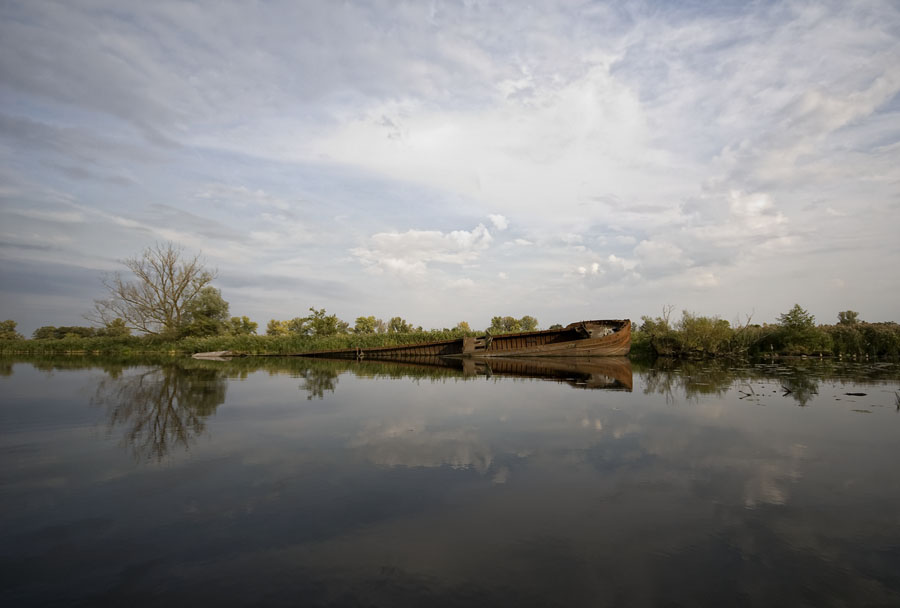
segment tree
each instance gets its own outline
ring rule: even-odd
[[[180,334],[184,336],[196,336],[200,337],[218,335],[226,332],[228,327],[229,313],[229,304],[221,297],[221,291],[211,286],[206,286],[200,290],[196,296],[186,306]]]
[[[519,320],[521,331],[533,331],[537,329],[538,325],[538,320],[532,316],[526,315]]]
[[[87,318],[105,324],[116,318],[124,319],[127,327],[146,334],[172,336],[177,335],[184,325],[189,306],[201,292],[216,277],[216,272],[207,269],[199,254],[186,258],[181,247],[170,242],[163,244],[158,243],[144,250],[140,257],[129,258],[121,262],[131,271],[136,280],[130,281],[117,272],[105,277],[102,282],[108,293],[108,298],[95,301],[95,309]]]
[[[11,320],[7,320],[0,322],[0,339],[5,340],[20,340],[25,338],[21,334],[16,331],[17,322]]]
[[[413,326],[399,316],[391,318],[388,324],[388,333],[409,333],[413,331]]]
[[[130,330],[122,318],[116,318],[106,323],[104,328],[100,329],[96,334],[109,337],[121,337],[130,335]]]
[[[38,340],[47,339],[56,339],[56,326],[42,326],[34,331],[32,335],[32,339]]]
[[[272,319],[267,323],[266,335],[272,336],[283,335],[287,335],[289,332],[288,325],[288,321],[281,321]]]
[[[800,331],[815,327],[815,318],[798,304],[795,304],[789,312],[779,315],[779,324],[790,330]]]
[[[840,325],[847,325],[852,326],[857,324],[860,322],[859,317],[859,313],[851,310],[847,310],[838,313],[838,321]]]
[[[527,331],[532,331],[536,329],[538,325],[537,319],[529,315],[525,315],[520,319],[510,316],[506,316],[502,317],[498,316],[492,317],[491,324],[487,331],[494,334]]]
[[[311,316],[307,317],[308,321],[308,334],[315,336],[328,336],[348,333],[349,328],[349,324],[338,318],[335,314],[326,315],[326,309],[317,309],[310,307]]]
[[[226,325],[226,333],[230,335],[252,335],[257,333],[258,323],[251,321],[247,316],[235,317],[230,318]]]
[[[454,329],[461,332],[471,332],[471,329],[469,323],[465,321],[462,321],[458,323]]]
[[[777,333],[781,349],[790,352],[813,352],[830,348],[830,337],[815,327],[815,317],[796,303],[789,312],[779,315],[779,329]]]
[[[369,316],[365,317],[361,316],[356,318],[355,324],[353,329],[353,333],[360,334],[370,334],[375,333],[378,320],[373,316]]]

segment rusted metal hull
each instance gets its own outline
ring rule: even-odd
[[[340,358],[403,359],[413,357],[562,357],[626,356],[630,351],[631,339],[631,324],[629,320],[595,320],[573,323],[563,329],[506,334],[495,336],[486,335],[476,338],[467,338],[398,346],[348,349],[299,353],[294,356]]]

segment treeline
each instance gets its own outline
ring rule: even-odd
[[[387,322],[374,316],[361,316],[356,318],[354,326],[332,314],[327,314],[325,310],[309,307],[310,315],[286,320],[270,320],[266,329],[266,335],[273,336],[295,335],[318,336],[385,334],[396,334],[419,333],[426,331],[421,325],[416,326],[399,316],[393,317]],[[491,324],[485,331],[494,335],[515,332],[537,330],[539,321],[534,317],[527,315],[520,318],[509,316],[493,316]],[[467,334],[473,332],[468,322],[462,321],[452,328],[432,329],[427,331],[435,332]]]
[[[0,353],[38,354],[89,353],[123,354],[152,353],[188,353],[230,350],[248,354],[285,354],[314,351],[389,346],[455,339],[484,333],[473,331],[466,321],[459,322],[453,328],[425,329],[396,316],[385,323],[373,316],[358,317],[353,327],[324,309],[310,308],[310,315],[285,321],[270,320],[265,335],[256,335],[256,323],[245,317],[237,317],[199,320],[195,315],[191,316],[192,322],[180,331],[136,336],[119,322],[103,327],[44,326],[35,331],[30,341],[15,331],[16,322],[9,320],[0,325],[4,332],[0,337]],[[537,329],[537,319],[530,316],[519,318],[498,315],[487,330],[493,334]],[[192,334],[191,327],[199,327],[203,330]]]
[[[672,307],[667,307],[659,317],[643,316],[633,335],[633,353],[683,358],[748,357],[768,355],[808,355],[893,358],[900,356],[900,324],[891,322],[873,323],[860,320],[857,312],[849,310],[840,312],[836,324],[816,324],[814,316],[797,304],[791,310],[780,315],[776,324],[732,324],[718,317],[705,317],[684,310],[680,319],[671,320]]]

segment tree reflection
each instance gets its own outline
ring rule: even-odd
[[[322,400],[326,391],[334,393],[338,380],[339,371],[333,367],[325,367],[319,366],[303,369],[300,375],[305,380],[300,389],[307,390],[307,399],[311,401],[314,397]]]
[[[137,373],[117,377],[109,376],[100,382],[93,402],[108,407],[108,431],[120,426],[125,428],[123,443],[130,447],[135,457],[142,460],[162,460],[171,449],[179,446],[187,450],[193,440],[204,432],[206,420],[225,399],[226,389],[225,375],[219,370],[204,368],[187,368],[174,364],[167,364]]]

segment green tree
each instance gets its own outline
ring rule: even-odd
[[[56,332],[57,328],[54,326],[42,326],[35,330],[32,335],[32,339],[40,340],[47,339],[56,339]]]
[[[266,334],[267,335],[271,336],[286,335],[290,333],[287,321],[283,321],[272,319],[267,323]]]
[[[838,313],[838,321],[840,325],[847,325],[852,326],[860,323],[859,317],[859,313],[851,310],[843,311]]]
[[[286,321],[284,321],[287,333],[303,335],[307,335],[310,333],[309,322],[309,317],[296,317]]]
[[[310,307],[311,314],[308,318],[308,334],[315,336],[329,336],[348,333],[349,328],[349,324],[339,319],[335,314],[327,315],[325,309],[317,309]]]
[[[781,326],[796,331],[800,331],[815,327],[815,318],[798,304],[795,304],[789,312],[779,315],[778,321]]]
[[[16,331],[17,323],[12,320],[7,320],[0,322],[0,339],[5,340],[20,340],[25,338],[21,334]]]
[[[107,322],[104,327],[97,331],[97,335],[100,335],[108,337],[122,337],[130,335],[130,330],[123,318],[116,318]]]
[[[257,333],[258,324],[252,321],[246,316],[239,317],[235,316],[229,319],[226,325],[226,333],[230,335],[253,335]]]
[[[815,326],[815,317],[796,303],[789,312],[779,315],[779,330],[776,337],[780,342],[780,349],[789,352],[797,352],[804,353],[825,350],[830,348],[830,337]]]
[[[492,317],[491,324],[487,331],[494,334],[528,331],[533,331],[537,329],[538,323],[537,319],[529,315],[525,315],[520,319],[510,316],[498,316]]]
[[[116,318],[122,318],[129,328],[146,334],[175,336],[183,329],[191,304],[216,276],[216,272],[207,269],[199,254],[191,257],[185,256],[181,247],[170,242],[149,247],[138,257],[125,259],[123,263],[136,279],[131,281],[117,272],[105,277],[102,282],[108,293],[107,298],[95,301],[94,311],[87,317],[104,325]]]
[[[534,317],[526,315],[519,319],[519,324],[522,331],[533,331],[537,330],[538,326],[538,320]]]
[[[454,329],[461,332],[471,332],[471,329],[469,323],[465,321],[462,321],[458,323]]]
[[[229,313],[229,304],[222,298],[220,290],[209,285],[200,290],[196,296],[186,305],[183,318],[183,325],[179,334],[186,336],[206,336],[219,335],[225,333],[228,327]]]
[[[373,316],[369,316],[365,317],[361,316],[356,318],[355,324],[353,329],[353,333],[358,334],[372,334],[376,332],[377,319]]]
[[[409,333],[413,330],[413,326],[399,316],[391,318],[388,324],[388,333]]]

